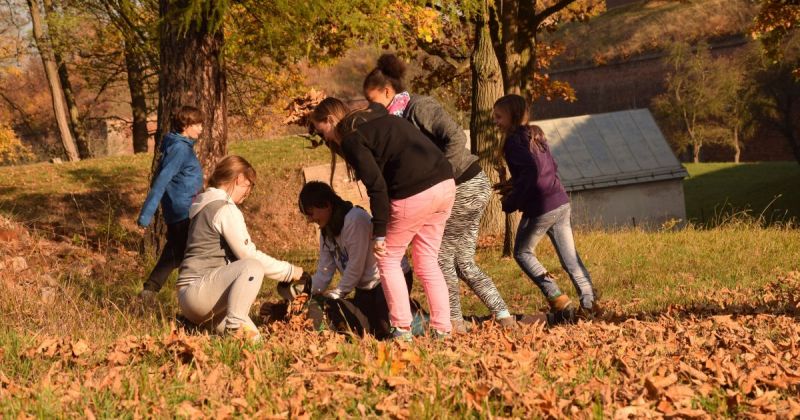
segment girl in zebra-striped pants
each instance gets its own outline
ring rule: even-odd
[[[372,102],[381,104],[392,114],[405,118],[411,122],[442,150],[452,167],[456,185],[456,194],[450,218],[447,220],[438,257],[438,261],[448,287],[451,322],[455,332],[466,332],[460,301],[459,278],[463,279],[467,284],[492,312],[498,322],[505,327],[515,327],[516,323],[491,278],[476,265],[474,259],[480,220],[492,193],[488,178],[479,165],[477,156],[471,154],[466,147],[467,139],[465,133],[436,100],[426,96],[409,94],[404,87],[405,64],[393,54],[385,54],[379,58],[377,67],[368,74],[363,85],[364,94]]]

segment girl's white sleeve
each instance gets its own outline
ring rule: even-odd
[[[293,265],[287,262],[278,260],[258,250],[250,237],[241,211],[234,204],[227,204],[220,209],[215,216],[213,222],[214,227],[224,238],[234,255],[239,259],[252,258],[258,260],[263,265],[265,277],[282,282],[286,282],[291,280],[293,269]]]

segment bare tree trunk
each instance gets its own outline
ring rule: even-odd
[[[90,144],[82,122],[80,118],[80,114],[70,81],[66,64],[58,53],[54,53],[54,57],[58,68],[59,79],[63,89],[65,101],[67,107],[71,131],[74,137],[79,155],[81,159],[91,158],[95,155]]]
[[[502,77],[499,64],[492,46],[488,24],[485,15],[476,26],[476,34],[474,50],[471,58],[472,80],[472,109],[470,121],[471,149],[478,155],[480,164],[493,184],[501,181],[496,167],[504,165],[501,148],[501,143],[493,123],[491,114],[494,102],[503,95]],[[482,234],[497,235],[505,231],[504,218],[499,198],[493,194],[481,221],[481,230]]]
[[[536,71],[536,35],[541,22],[577,0],[560,0],[543,9],[537,14],[536,7],[538,1],[505,0],[495,4],[499,5],[500,35],[493,37],[496,54],[500,59],[501,72],[503,77],[505,94],[515,94],[524,96],[530,105],[533,101],[533,76]],[[517,228],[521,215],[516,212],[505,216],[505,231],[503,251],[503,255],[510,256],[513,251]]]
[[[144,153],[148,152],[148,144],[149,134],[147,124],[148,113],[145,90],[144,73],[142,64],[133,44],[129,40],[125,40],[125,56],[128,84],[131,100],[131,109],[133,122],[132,129],[133,149],[134,153]]]
[[[67,159],[71,161],[76,161],[80,160],[76,145],[69,126],[69,122],[67,114],[67,108],[64,102],[64,94],[62,86],[59,79],[57,66],[49,40],[47,36],[39,5],[38,0],[27,0],[28,5],[31,16],[31,21],[34,38],[42,60],[46,77],[48,81],[53,102],[53,108],[60,136],[65,152]]]
[[[734,162],[738,164],[740,162],[741,148],[739,140],[739,132],[738,128],[734,128],[733,131],[733,145],[735,153],[734,158]]]
[[[189,0],[159,0],[159,14],[162,19],[160,30],[160,59],[158,124],[154,157],[151,172],[151,180],[160,160],[159,147],[163,135],[171,130],[171,114],[184,105],[196,106],[204,113],[203,134],[195,143],[195,150],[203,168],[205,180],[212,173],[217,161],[227,153],[227,128],[226,81],[223,58],[224,36],[221,24],[214,31],[210,15],[204,15],[184,27],[181,26],[181,14],[187,7]],[[163,225],[159,219],[154,227],[149,245],[159,251],[162,245]],[[212,11],[216,8],[211,6],[207,9]]]
[[[699,142],[695,141],[694,143],[693,141],[693,162],[695,163],[699,163],[700,161],[700,155],[701,145]]]
[[[63,91],[69,118],[69,125],[75,141],[81,159],[91,158],[93,155],[84,127],[80,118],[80,114],[72,87],[70,82],[68,69],[66,63],[57,48],[53,48],[53,55],[58,71],[58,75]],[[55,9],[52,0],[44,0],[44,8],[47,21],[54,15],[58,13]],[[52,31],[50,35],[52,48]]]

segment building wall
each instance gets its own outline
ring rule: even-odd
[[[651,108],[652,99],[665,91],[665,82],[669,69],[663,62],[664,53],[651,53],[628,60],[600,66],[578,66],[553,70],[549,73],[553,80],[567,82],[575,89],[577,101],[569,103],[558,99],[552,101],[538,100],[533,105],[534,120],[540,120],[619,111],[638,108]],[[789,143],[780,133],[766,125],[750,139],[746,140],[741,157],[743,161],[782,161],[794,159]],[[712,55],[729,57],[742,51],[746,44],[746,39],[735,38],[712,46]],[[733,149],[724,146],[709,146],[701,150],[701,161],[733,161]],[[678,156],[681,161],[691,161],[691,155],[687,152]]]
[[[686,214],[682,179],[628,185],[575,192],[570,193],[572,204],[572,213],[573,225],[590,228],[641,227],[648,229],[658,229],[666,222],[672,219],[686,220]]]

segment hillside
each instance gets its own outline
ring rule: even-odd
[[[566,50],[553,64],[552,69],[578,65],[597,65],[631,58],[643,54],[660,51],[676,39],[693,43],[703,40],[712,43],[739,37],[746,32],[758,8],[753,2],[744,0],[641,0],[626,5],[614,8],[586,22],[566,24],[556,32],[545,37],[546,41],[555,41],[563,44]]]

